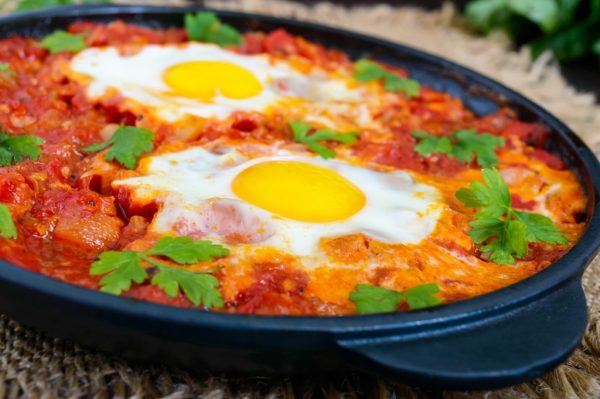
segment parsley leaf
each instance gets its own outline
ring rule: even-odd
[[[27,158],[35,160],[38,159],[42,151],[40,147],[44,142],[44,140],[36,136],[23,135],[21,136],[12,136],[5,132],[0,131],[0,166],[5,166],[20,162]]]
[[[203,304],[204,307],[223,306],[223,301],[218,286],[220,281],[207,272],[195,272],[183,269],[174,268],[154,257],[163,256],[172,260],[179,264],[188,264],[215,259],[229,254],[229,250],[221,246],[205,240],[195,240],[189,237],[162,237],[151,249],[144,251],[108,251],[100,254],[99,259],[91,265],[90,275],[106,275],[99,282],[102,291],[116,295],[120,295],[131,288],[132,283],[140,284],[148,280],[149,276],[146,267],[154,267],[159,270],[152,278],[150,283],[162,289],[169,297],[175,297],[180,290],[195,305]]]
[[[195,240],[190,237],[163,237],[156,243],[152,249],[148,251],[148,255],[158,255],[167,257],[180,264],[192,264],[201,261],[207,261],[216,258],[228,255],[230,250],[207,240]]]
[[[159,273],[152,278],[151,283],[164,290],[167,295],[171,297],[175,297],[181,289],[186,297],[196,306],[202,304],[206,307],[221,307],[224,303],[219,291],[217,288],[219,284],[219,280],[210,274],[202,273],[195,273],[187,270],[164,267],[159,267]]]
[[[216,15],[212,12],[199,12],[195,14],[188,13],[184,17],[184,25],[190,40],[214,43],[222,46],[235,45],[239,45],[243,42],[241,34],[232,26],[222,23]]]
[[[145,281],[148,277],[146,270],[140,265],[141,253],[133,251],[107,251],[100,254],[99,260],[91,264],[90,275],[98,275],[109,274],[102,278],[99,283],[103,292],[119,295],[123,292],[128,291],[131,287],[132,282],[139,284]]]
[[[15,10],[18,11],[24,11],[45,8],[54,7],[72,4],[76,4],[76,2],[72,0],[21,0],[18,4]],[[80,0],[79,3],[82,4],[88,4],[109,3],[109,0]]]
[[[312,128],[308,123],[300,121],[293,121],[288,123],[294,135],[294,140],[305,145],[314,152],[318,154],[325,159],[335,158],[336,154],[333,150],[316,142],[325,140],[336,141],[345,144],[352,144],[356,142],[359,132],[338,133],[330,129],[320,129],[309,135],[309,133]]]
[[[539,242],[544,242],[552,244],[567,244],[568,240],[549,218],[539,214],[514,210],[511,205],[511,199],[509,190],[501,174],[495,169],[482,169],[483,182],[471,182],[468,188],[462,188],[454,194],[467,208],[479,208],[474,220],[470,222],[471,230],[467,233],[476,244],[486,244],[481,247],[482,252],[490,252],[489,257],[491,261],[501,264],[511,264],[515,262],[515,257],[522,258],[528,254],[528,243]]]
[[[49,35],[45,36],[40,43],[41,47],[46,49],[52,54],[65,51],[72,52],[76,52],[86,48],[86,45],[83,36],[69,33],[65,31],[59,30]]]
[[[11,212],[7,205],[3,204],[0,204],[0,236],[4,238],[11,239],[17,238],[17,230],[12,218]]]
[[[105,155],[105,159],[109,161],[115,160],[128,169],[132,169],[136,167],[138,158],[144,153],[150,152],[153,148],[153,144],[154,134],[147,129],[143,128],[128,126],[120,126],[107,141],[82,148],[84,152],[96,152],[104,149],[110,147]]]
[[[405,78],[393,72],[386,70],[378,64],[372,61],[365,59],[361,59],[354,63],[354,77],[357,81],[364,82],[368,82],[376,80],[383,79],[383,86],[386,91],[398,91],[402,92],[408,97],[414,97],[418,95],[420,91],[420,84],[415,80]]]
[[[410,288],[404,291],[404,299],[408,305],[409,309],[412,310],[427,308],[441,304],[441,300],[433,295],[439,293],[440,289],[438,285],[434,283],[428,283]]]
[[[423,156],[427,156],[433,153],[443,153],[455,158],[460,162],[465,163],[470,163],[475,158],[479,166],[486,168],[492,167],[498,165],[498,160],[495,154],[495,149],[503,146],[505,142],[503,138],[485,133],[477,134],[475,129],[455,131],[452,135],[439,137],[420,131],[413,132],[412,135],[420,140],[414,147],[416,152]]]
[[[15,76],[16,74],[11,68],[9,64],[5,63],[0,63],[0,73],[3,73],[9,76]]]
[[[441,291],[437,285],[433,283],[429,283],[413,287],[403,292],[387,289],[366,284],[358,284],[350,295],[350,300],[354,303],[359,314],[365,314],[389,312],[396,312],[402,302],[406,302],[409,310],[413,310],[425,308],[441,304],[441,300],[433,295]]]

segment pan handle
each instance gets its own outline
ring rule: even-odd
[[[560,363],[579,345],[587,324],[587,309],[580,278],[576,278],[565,285],[536,301],[491,319],[475,322],[467,326],[452,327],[445,330],[427,331],[407,337],[399,336],[382,339],[339,340],[338,344],[359,357],[358,361],[368,371],[376,370],[405,381],[433,387],[457,389],[486,389],[504,387],[535,378]]]

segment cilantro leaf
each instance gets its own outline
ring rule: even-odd
[[[434,283],[428,283],[410,288],[404,291],[404,299],[408,305],[409,309],[412,310],[427,308],[441,304],[441,300],[433,295],[441,291],[438,285]]]
[[[477,161],[480,167],[487,168],[498,165],[498,161],[494,152],[496,148],[503,146],[505,142],[503,138],[485,133],[477,134],[475,129],[460,130],[453,133],[456,140],[453,151],[453,155],[461,162],[466,163],[471,161],[475,154]]]
[[[11,239],[17,238],[17,230],[12,218],[11,212],[7,205],[3,204],[0,204],[0,236],[4,238]]]
[[[0,72],[9,76],[15,76],[16,74],[11,68],[9,64],[7,63],[0,63]]]
[[[400,292],[373,286],[366,284],[358,284],[350,295],[350,299],[356,306],[357,313],[362,314],[366,314],[390,312],[395,312],[405,296]]]
[[[552,244],[568,244],[568,240],[566,238],[548,217],[538,214],[520,211],[515,211],[514,214],[517,220],[521,221],[526,226],[527,240],[530,242],[539,242],[541,241]]]
[[[107,251],[100,254],[99,259],[91,265],[90,275],[106,275],[99,282],[102,291],[116,295],[120,295],[131,288],[132,283],[142,284],[149,279],[147,267],[157,268],[158,272],[150,280],[150,284],[155,285],[161,289],[170,297],[175,297],[180,290],[196,306],[202,304],[206,307],[223,306],[223,301],[218,287],[219,283],[218,279],[211,275],[212,271],[197,272],[171,267],[153,256],[164,256],[180,264],[189,264],[229,255],[229,250],[223,247],[204,240],[195,240],[189,237],[163,237],[151,248],[145,251]]]
[[[438,305],[442,301],[433,295],[440,292],[439,286],[433,283],[429,283],[410,288],[403,292],[387,289],[366,284],[358,284],[350,295],[350,300],[354,303],[359,314],[367,314],[389,312],[396,312],[402,302],[406,302],[409,310],[416,310]]]
[[[380,66],[374,62],[370,61],[366,59],[359,59],[354,65],[354,78],[359,81],[363,82],[367,82],[380,79],[385,76],[385,70]]]
[[[423,156],[427,156],[433,153],[438,153],[451,154],[452,150],[452,143],[449,138],[444,136],[440,137],[431,135],[425,132],[420,131],[416,131],[412,133],[413,137],[420,139],[420,141],[414,148],[416,152]]]
[[[181,289],[185,295],[193,304],[197,306],[201,304],[206,308],[215,307],[221,307],[224,303],[220,292],[217,288],[219,284],[219,280],[210,274],[202,273],[195,273],[187,270],[164,267],[159,267],[159,273],[152,278],[151,283],[163,289],[168,296],[175,297]]]
[[[385,90],[394,92],[398,91],[402,92],[408,97],[414,97],[418,95],[420,91],[420,84],[415,80],[405,78],[393,72],[386,70],[378,64],[372,61],[365,59],[361,59],[354,63],[354,72],[353,76],[357,81],[364,82],[368,82],[383,79],[383,86]]]
[[[412,136],[421,140],[415,146],[415,151],[423,156],[427,156],[433,153],[442,153],[455,158],[460,162],[465,163],[470,163],[475,157],[479,166],[486,168],[492,167],[498,165],[498,160],[494,152],[496,148],[503,146],[505,141],[500,137],[485,133],[477,134],[475,129],[456,131],[449,136],[443,136],[439,137],[419,131],[412,132]]]
[[[216,15],[212,12],[199,12],[195,14],[185,14],[184,19],[184,23],[186,31],[190,40],[208,42],[217,44],[221,46],[235,45],[239,45],[243,43],[242,36],[236,29],[229,25],[222,23]]]
[[[54,7],[72,4],[76,4],[76,2],[72,0],[21,0],[15,9],[15,11],[24,11],[37,9]],[[109,0],[82,0],[78,2],[81,4],[88,4],[109,3]]]
[[[358,132],[338,133],[330,129],[324,129],[318,130],[311,134],[308,134],[312,126],[305,122],[299,121],[290,121],[289,125],[292,131],[295,141],[305,145],[314,152],[320,155],[322,158],[327,159],[335,158],[336,152],[317,142],[326,140],[331,141],[335,141],[349,145],[355,143],[359,134]]]
[[[501,264],[511,264],[515,262],[515,257],[522,258],[528,254],[528,244],[534,242],[546,242],[552,244],[567,244],[568,240],[558,228],[554,226],[551,220],[543,215],[515,210],[511,205],[511,199],[509,190],[501,174],[495,169],[482,169],[483,182],[471,182],[468,188],[462,188],[454,194],[467,208],[479,208],[474,220],[470,222],[471,229],[467,232],[475,244],[485,244],[480,248],[484,252],[489,252],[489,260]]]
[[[92,263],[90,270],[90,275],[100,275],[109,273],[100,280],[99,284],[103,292],[119,295],[125,291],[129,290],[133,282],[140,284],[145,281],[148,277],[146,270],[140,265],[141,255],[139,252],[131,251],[107,251],[100,254],[98,261]]]
[[[132,169],[136,167],[138,158],[143,154],[149,152],[153,149],[153,144],[154,134],[148,130],[144,128],[129,126],[120,126],[107,141],[82,148],[84,152],[96,152],[104,149],[110,147],[105,155],[105,159],[109,161],[115,160],[128,169]]]
[[[229,254],[229,250],[221,245],[215,244],[207,240],[195,240],[190,237],[163,237],[156,243],[152,249],[147,252],[150,255],[158,255],[167,257],[180,264],[192,264],[201,261],[207,261],[216,258],[225,256]]]
[[[45,36],[40,43],[40,47],[47,49],[52,54],[65,51],[72,52],[76,52],[86,48],[84,37],[81,35],[72,34],[62,30],[58,30],[49,35]]]
[[[23,161],[26,157],[34,160],[38,159],[42,151],[40,147],[44,142],[44,140],[36,136],[23,135],[21,136],[12,136],[5,132],[0,132],[0,166],[5,166]]]

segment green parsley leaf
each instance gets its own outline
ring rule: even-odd
[[[367,82],[380,79],[385,76],[385,70],[380,66],[374,62],[370,61],[366,59],[359,59],[354,65],[354,78],[358,81]]]
[[[358,284],[350,295],[350,300],[354,303],[359,314],[369,314],[376,313],[393,312],[397,311],[400,304],[405,301],[410,311],[411,310],[421,309],[441,304],[441,300],[433,295],[440,292],[438,285],[433,283],[429,283],[413,287],[403,292],[387,289],[366,284]]]
[[[11,212],[7,205],[3,204],[0,204],[0,236],[4,238],[11,239],[17,238],[17,230],[12,218]]]
[[[73,4],[105,4],[111,2],[108,0],[81,0],[77,1],[73,0],[22,0],[18,2],[15,11],[24,11],[54,7],[55,7]]]
[[[138,158],[143,154],[149,152],[153,149],[153,144],[154,134],[147,129],[143,128],[128,126],[120,126],[107,141],[82,148],[82,151],[89,152],[95,152],[100,151],[110,146],[110,148],[105,155],[105,159],[109,161],[115,160],[128,169],[132,169],[136,167]]]
[[[362,314],[366,314],[390,312],[395,312],[405,296],[400,292],[382,288],[365,284],[358,284],[350,295],[350,299],[356,306],[357,313]]]
[[[489,252],[491,261],[501,264],[511,264],[515,262],[515,257],[522,258],[528,254],[528,244],[534,242],[544,242],[552,244],[567,244],[568,240],[549,218],[539,214],[519,211],[512,208],[509,189],[501,174],[495,169],[482,169],[482,175],[484,182],[471,182],[468,188],[462,188],[454,194],[467,208],[479,208],[474,220],[470,222],[471,230],[467,233],[476,244],[486,244],[481,247],[482,252]]]
[[[206,240],[195,240],[189,237],[162,237],[151,249],[144,251],[107,251],[100,254],[99,259],[91,265],[90,275],[107,275],[98,282],[102,291],[116,295],[120,295],[131,288],[132,283],[140,284],[148,280],[149,276],[145,268],[150,267],[158,268],[158,272],[152,278],[150,283],[159,287],[170,297],[175,297],[180,290],[196,306],[202,304],[206,307],[223,306],[223,301],[218,287],[219,283],[218,279],[211,275],[212,271],[196,272],[172,267],[159,260],[154,256],[164,256],[180,264],[189,264],[213,259],[228,255],[230,250]]]
[[[456,131],[449,136],[443,136],[439,137],[418,131],[412,133],[413,137],[420,139],[419,143],[415,146],[415,151],[421,155],[427,156],[433,153],[442,153],[455,158],[460,162],[465,163],[470,163],[475,158],[479,166],[486,168],[495,166],[499,163],[494,151],[505,144],[504,138],[485,133],[477,134],[475,129]]]
[[[180,264],[192,264],[201,261],[207,261],[216,258],[225,256],[229,254],[229,250],[221,245],[215,244],[207,240],[195,240],[190,237],[163,237],[156,243],[152,249],[147,252],[150,255],[157,255],[167,257]]]
[[[243,43],[242,36],[236,29],[229,25],[222,23],[214,13],[210,12],[199,12],[195,14],[188,13],[184,17],[184,25],[190,40],[208,42],[217,44],[221,46],[235,45],[239,45]]]
[[[90,274],[95,276],[110,273],[100,280],[101,291],[117,295],[129,290],[133,282],[140,284],[145,281],[148,277],[146,270],[140,265],[141,253],[133,251],[107,251],[100,254],[99,260],[91,264]]]
[[[363,82],[368,82],[376,80],[383,79],[383,86],[386,91],[398,91],[402,92],[408,97],[414,97],[418,95],[420,91],[420,84],[414,80],[405,78],[393,72],[386,70],[378,64],[372,61],[365,59],[361,59],[354,63],[354,73],[353,77],[358,81]]]
[[[0,63],[0,72],[9,76],[15,76],[16,74],[11,68],[9,64],[5,63]]]
[[[414,149],[418,153],[423,156],[427,156],[434,153],[452,154],[453,145],[449,138],[445,136],[440,137],[431,135],[425,132],[420,131],[416,131],[412,133],[413,137],[420,139],[419,143],[415,145]]]
[[[407,289],[404,293],[404,299],[407,303],[410,310],[423,309],[441,304],[441,300],[433,295],[442,291],[436,283],[427,283]]]
[[[552,222],[550,219],[542,215],[528,212],[516,211],[514,213],[516,219],[522,222],[526,226],[527,240],[530,242],[541,242],[541,241],[552,244],[568,244],[568,240]]]
[[[72,52],[76,52],[86,48],[86,44],[82,35],[71,34],[65,31],[59,30],[49,35],[45,36],[40,43],[41,47],[46,49],[52,54],[65,51]]]
[[[20,162],[27,158],[35,160],[39,158],[41,151],[40,147],[44,142],[44,140],[36,136],[23,135],[21,136],[12,136],[5,132],[0,131],[0,166],[5,166]]]
[[[336,152],[317,142],[326,140],[331,141],[335,141],[349,145],[355,143],[359,134],[358,132],[338,133],[330,129],[324,129],[318,130],[311,134],[308,134],[312,128],[308,123],[300,121],[291,121],[289,125],[294,136],[294,140],[305,145],[314,152],[318,154],[325,159],[335,158]]]
[[[221,307],[224,303],[219,290],[218,291],[219,280],[210,274],[202,273],[195,273],[187,270],[164,267],[159,267],[159,273],[152,278],[151,283],[164,290],[167,295],[171,297],[175,297],[181,289],[185,295],[193,304],[197,306],[201,304],[206,308],[215,307]]]

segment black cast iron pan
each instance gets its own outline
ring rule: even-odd
[[[308,23],[234,12],[218,12],[223,20],[243,30],[271,30],[281,27],[329,47],[341,49],[354,58],[367,56],[408,69],[412,77],[435,89],[451,93],[479,115],[492,113],[502,106],[510,106],[524,120],[541,122],[553,131],[547,148],[561,157],[579,177],[590,200],[584,219],[588,221],[587,231],[576,246],[555,264],[532,277],[510,287],[467,301],[416,312],[344,317],[272,317],[222,314],[176,308],[112,296],[63,283],[0,261],[0,311],[17,320],[55,335],[130,358],[175,365],[191,369],[256,373],[304,373],[358,369],[432,387],[466,389],[502,387],[531,379],[549,370],[565,359],[579,343],[587,323],[586,304],[581,285],[581,274],[600,247],[600,219],[598,195],[600,184],[600,165],[594,155],[572,131],[542,108],[498,83],[448,61],[405,46],[358,34]],[[94,7],[69,7],[9,16],[0,19],[0,38],[18,34],[39,37],[81,19],[107,22],[117,19],[153,27],[182,26],[183,14],[192,9],[103,5]]]

